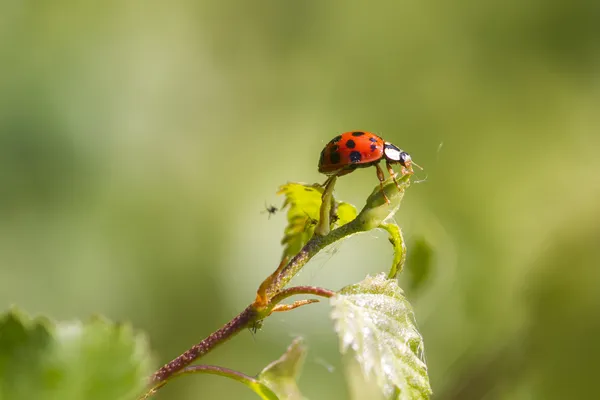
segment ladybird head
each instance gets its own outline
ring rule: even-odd
[[[391,163],[399,163],[406,168],[409,169],[411,168],[412,160],[410,155],[387,141],[384,146],[384,155],[387,161]]]
[[[411,156],[407,153],[405,152],[401,152],[400,155],[400,164],[407,168],[411,169],[412,161]]]

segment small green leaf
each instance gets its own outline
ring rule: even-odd
[[[0,318],[0,399],[13,400],[59,400],[84,399],[88,400],[121,399],[131,399],[143,392],[147,377],[151,372],[148,347],[144,338],[136,335],[129,326],[115,324],[98,318],[86,323],[61,323],[55,326],[43,319],[33,319],[12,311]]]
[[[256,381],[251,381],[246,385],[253,391],[260,396],[261,399],[266,400],[280,400],[280,398],[266,385],[260,382]]]
[[[395,279],[386,279],[384,273],[374,277],[368,277],[360,283],[343,288],[331,301],[333,307],[332,316],[335,322],[335,327],[340,339],[342,354],[351,348],[366,377],[374,376],[378,385],[387,399],[428,399],[431,394],[431,390],[424,357],[424,347],[423,340],[417,329],[412,308],[404,296]]]
[[[359,221],[364,231],[378,227],[387,220],[393,217],[399,208],[406,189],[410,186],[410,179],[411,175],[408,174],[397,178],[398,187],[392,177],[386,179],[383,183],[383,193],[380,186],[376,186],[372,193],[368,198],[366,204],[357,217],[357,221]],[[390,204],[386,203],[384,193],[390,201]]]
[[[390,236],[389,240],[392,245],[394,249],[394,256],[391,269],[388,275],[388,279],[395,279],[398,273],[402,272],[406,257],[406,248],[400,227],[395,223],[389,223],[387,224],[381,224],[380,227],[388,232]]]
[[[280,187],[278,194],[285,194],[285,199],[282,209],[289,205],[287,216],[288,224],[284,232],[282,243],[285,247],[283,256],[291,257],[298,253],[300,250],[312,236],[319,217],[319,210],[321,203],[322,189],[305,184],[299,183],[289,183]]]
[[[291,257],[297,254],[313,235],[319,220],[320,206],[321,208],[323,187],[301,183],[289,183],[280,187],[278,194],[283,194],[285,198],[282,209],[289,206],[287,216],[288,224],[284,232],[282,243],[285,247],[283,256]],[[357,214],[356,208],[350,204],[342,202],[336,202],[335,212],[337,218],[331,225],[341,226],[349,222],[355,218]]]
[[[337,202],[337,212],[336,214],[338,219],[336,224],[339,226],[345,225],[353,220],[357,217],[357,212],[356,207],[348,203],[342,202]]]
[[[297,385],[297,380],[303,365],[306,354],[306,348],[303,342],[302,338],[296,338],[281,357],[270,364],[258,375],[258,380],[271,388],[278,396],[280,400],[300,400],[304,399]]]

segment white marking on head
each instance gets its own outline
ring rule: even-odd
[[[399,162],[402,151],[395,146],[390,143],[386,142],[384,148],[384,153],[386,158],[391,161]]]

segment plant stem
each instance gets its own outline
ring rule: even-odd
[[[329,245],[347,236],[364,230],[357,218],[356,219],[349,223],[338,228],[332,231],[326,236],[314,236],[300,251],[297,255],[293,257],[290,261],[273,280],[267,289],[267,293],[269,297],[277,293],[288,284],[291,279],[295,276],[310,259],[324,248]]]
[[[278,269],[278,273],[270,279],[269,285],[266,289],[266,297],[270,298],[278,294],[303,267],[311,258],[326,247],[347,236],[379,227],[384,221],[392,216],[398,209],[405,190],[410,184],[410,175],[404,175],[398,180],[398,184],[391,178],[385,181],[382,189],[377,188],[369,197],[365,206],[354,220],[330,232],[326,236],[315,235],[290,261],[285,267]],[[333,189],[333,185],[328,185],[323,197],[327,202],[321,204],[321,209],[329,209],[330,194]],[[384,199],[392,200],[389,205]],[[321,211],[320,215],[326,215],[325,211]]]
[[[400,272],[402,272],[406,259],[407,250],[400,227],[394,223],[382,223],[379,227],[385,230],[390,234],[389,239],[394,247],[394,259],[388,277],[390,279],[395,279]]]
[[[165,365],[155,372],[151,378],[151,383],[157,386],[156,384],[168,380],[171,376],[180,371],[197,359],[208,353],[218,345],[223,343],[231,338],[238,333],[252,324],[256,319],[258,313],[251,304],[237,316],[228,323],[182,354]]]
[[[292,295],[301,294],[310,294],[325,297],[332,297],[336,293],[326,289],[308,286],[301,286],[283,289],[311,258],[326,247],[347,236],[382,226],[383,222],[397,211],[405,189],[410,184],[409,176],[405,175],[399,180],[400,186],[392,186],[392,179],[387,179],[382,190],[377,189],[370,195],[364,208],[354,220],[330,232],[324,236],[316,235],[287,263],[287,258],[283,259],[276,271],[262,283],[257,293],[256,301],[228,323],[191,348],[156,371],[150,379],[151,388],[142,399],[147,398],[166,383],[171,377],[178,376],[184,372],[193,372],[209,366],[187,367],[194,361],[206,354],[220,344],[230,339],[242,330],[263,319],[275,310],[277,303]],[[320,216],[329,215],[331,198],[335,179],[326,188],[327,192],[323,197],[327,202],[326,207],[322,204]],[[289,309],[308,303],[308,302],[292,304]],[[392,199],[392,204],[385,204],[384,198]],[[321,234],[327,233],[327,229],[323,229]]]
[[[278,398],[274,392],[268,387],[257,379],[237,371],[222,367],[210,365],[196,365],[192,366],[188,366],[172,374],[169,378],[169,380],[185,375],[196,373],[204,373],[217,375],[230,378],[243,384],[259,394],[264,399],[268,399],[277,400]],[[155,393],[159,389],[169,381],[165,380],[155,385],[141,400],[146,399]]]
[[[282,290],[271,299],[271,304],[275,305],[287,298],[294,295],[303,294],[307,294],[330,298],[337,294],[333,291],[323,288],[311,286],[297,286]]]

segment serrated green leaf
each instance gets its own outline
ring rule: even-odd
[[[297,379],[301,371],[306,355],[306,348],[303,342],[302,338],[296,338],[281,357],[270,364],[258,375],[258,379],[273,390],[281,400],[300,400],[304,399],[297,385]]]
[[[151,371],[148,357],[149,351],[145,337],[135,334],[129,325],[116,324],[100,318],[96,318],[88,322],[62,323],[57,326],[58,349],[61,361],[58,365],[63,366],[64,376],[64,393],[81,398],[92,399],[130,399],[143,390],[145,380]],[[60,398],[73,398],[64,396]]]
[[[372,380],[367,379],[364,375],[360,365],[353,356],[348,355],[343,358],[344,366],[344,375],[346,379],[349,394],[348,398],[351,399],[386,400],[376,383]]]
[[[299,183],[289,183],[280,187],[278,194],[283,194],[285,198],[282,209],[289,206],[287,216],[288,224],[284,232],[284,236],[281,243],[284,245],[284,257],[290,257],[298,253],[303,246],[308,242],[314,233],[314,229],[319,218],[319,210],[321,202],[322,189],[305,184]]]
[[[284,249],[283,257],[291,257],[298,253],[309,240],[313,236],[315,228],[320,218],[319,214],[322,201],[321,198],[323,192],[323,188],[318,186],[301,183],[289,183],[280,187],[278,194],[283,194],[285,198],[282,209],[289,206],[287,215],[288,223],[285,229],[283,238],[281,243],[285,246]],[[356,209],[353,205],[342,202],[336,202],[335,213],[336,217],[331,225],[341,226],[356,218],[357,213]]]
[[[98,318],[88,322],[61,323],[55,326],[42,319],[32,319],[11,311],[0,319],[0,400],[15,400],[76,400],[133,399],[143,391],[147,377],[151,371],[148,346],[144,338],[134,333],[131,328],[125,325],[118,325]]]
[[[383,273],[374,277],[368,277],[360,283],[343,288],[339,293],[331,299],[332,315],[340,341],[342,354],[351,348],[366,377],[373,377],[387,399],[427,399],[432,395],[424,357],[424,347],[423,340],[416,326],[413,310],[395,279],[387,279]]]
[[[36,392],[34,388],[41,385],[45,375],[43,365],[47,354],[51,349],[52,340],[49,321],[41,319],[32,320],[16,310],[12,310],[0,317],[0,400],[36,398],[29,395]]]
[[[386,230],[389,234],[389,240],[392,245],[394,249],[394,256],[392,264],[388,277],[390,279],[396,278],[398,273],[402,272],[406,257],[406,248],[400,227],[395,223],[389,223],[387,224],[381,224],[380,227]]]

